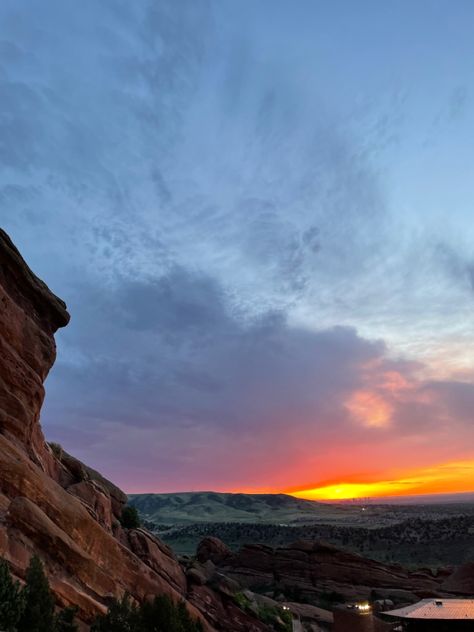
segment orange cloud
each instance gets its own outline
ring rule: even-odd
[[[380,384],[381,388],[394,394],[412,388],[412,384],[400,373],[397,371],[385,371],[382,375]]]
[[[342,480],[338,483],[325,484],[319,487],[290,492],[294,497],[316,500],[337,500],[375,497],[445,493],[469,492],[474,491],[474,460],[463,461],[446,463],[431,467],[409,472],[401,477],[381,481],[363,482],[349,482]]]
[[[378,428],[387,426],[389,424],[393,408],[382,396],[375,392],[368,390],[360,390],[353,393],[345,405],[355,420],[365,426]]]

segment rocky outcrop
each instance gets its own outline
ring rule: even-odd
[[[67,325],[69,318],[65,304],[48,290],[46,285],[34,276],[7,235],[0,228],[0,356],[1,360],[0,383],[0,432],[13,444],[21,448],[36,465],[50,474],[54,474],[55,463],[51,451],[45,443],[39,423],[39,416],[44,397],[43,383],[55,359],[56,351],[53,335],[58,328]]]
[[[55,360],[56,352],[54,333],[70,321],[66,306],[31,271],[7,235],[0,228],[0,555],[8,561],[15,576],[22,580],[32,554],[38,553],[44,564],[59,606],[77,605],[83,630],[105,608],[113,597],[120,597],[126,592],[139,602],[164,592],[175,600],[184,600],[191,614],[201,619],[207,632],[219,629],[235,632],[242,630],[261,632],[268,629],[240,610],[234,602],[231,592],[216,590],[187,576],[171,549],[144,529],[124,529],[119,522],[127,496],[99,473],[65,452],[59,445],[45,443],[39,420],[44,394],[43,383]]]
[[[105,608],[111,597],[120,597],[125,591],[138,601],[164,592],[176,600],[187,598],[187,583],[184,571],[170,549],[144,530],[123,530],[118,521],[127,496],[98,473],[66,453],[57,445],[50,446],[45,442],[39,421],[44,395],[43,383],[55,360],[56,352],[54,333],[70,321],[66,306],[31,271],[7,235],[0,229],[0,555],[7,559],[15,576],[23,579],[32,553],[38,554],[44,563],[59,605],[78,605],[81,621],[86,624]],[[203,618],[198,609],[187,599],[187,606],[194,615]],[[205,623],[206,630],[213,628]]]
[[[218,630],[225,632],[268,632],[274,628],[267,625],[259,620],[258,608],[253,611],[245,611],[237,605],[236,595],[241,593],[243,589],[239,583],[219,572],[212,561],[209,559],[202,564],[197,560],[188,562],[186,573],[188,584],[188,598],[197,608],[205,614],[206,618]]]
[[[374,589],[382,596],[395,596],[400,599],[412,600],[416,597],[436,595],[442,592],[440,578],[434,577],[430,571],[410,572],[398,565],[386,565],[337,548],[322,542],[312,542],[300,541],[288,547],[275,549],[262,545],[246,545],[237,553],[224,557],[218,565],[218,569],[227,576],[250,588],[259,587],[290,595],[298,594],[306,600],[315,601],[323,594],[337,593],[348,600],[368,598]],[[212,547],[200,547],[201,561],[205,561],[206,557],[203,551],[210,550],[209,555],[219,548],[214,542]]]
[[[210,536],[202,539],[198,546],[196,555],[198,560],[203,563],[209,560],[215,564],[220,564],[224,563],[226,559],[232,557],[232,552],[220,539]]]
[[[200,610],[205,614],[206,620],[210,621],[215,629],[224,632],[270,632],[271,628],[250,614],[246,613],[237,606],[233,599],[218,593],[212,588],[206,585],[194,585],[190,587],[189,597],[190,601]]]
[[[470,596],[474,595],[474,562],[469,562],[462,565],[456,569],[443,580],[442,589],[448,593],[452,593],[457,595]]]

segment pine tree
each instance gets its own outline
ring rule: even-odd
[[[134,506],[128,505],[123,508],[122,513],[120,519],[121,524],[124,528],[131,529],[137,529],[141,526],[139,515],[137,510]]]
[[[21,632],[53,632],[55,622],[54,609],[54,599],[52,594],[40,560],[37,556],[32,556],[26,575],[26,584],[22,592],[24,599],[24,609],[18,627]]]
[[[55,621],[55,625],[54,632],[78,632],[78,628],[74,621],[76,612],[76,608],[69,607],[64,609],[57,614]]]
[[[0,562],[0,629],[5,632],[16,632],[18,623],[22,614],[23,606],[23,601],[20,589],[19,582],[13,581],[6,561],[2,559]]]

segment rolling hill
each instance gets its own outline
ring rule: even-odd
[[[141,515],[154,523],[179,524],[206,522],[226,522],[282,524],[317,520],[334,510],[329,506],[313,501],[298,499],[285,494],[255,494],[204,492],[183,492],[185,493],[135,494],[129,496],[129,503],[137,508]]]

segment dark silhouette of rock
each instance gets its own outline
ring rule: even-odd
[[[462,565],[453,571],[451,575],[446,578],[445,575],[442,585],[443,590],[449,593],[452,593],[460,595],[472,596],[474,593],[474,562],[469,562]]]

